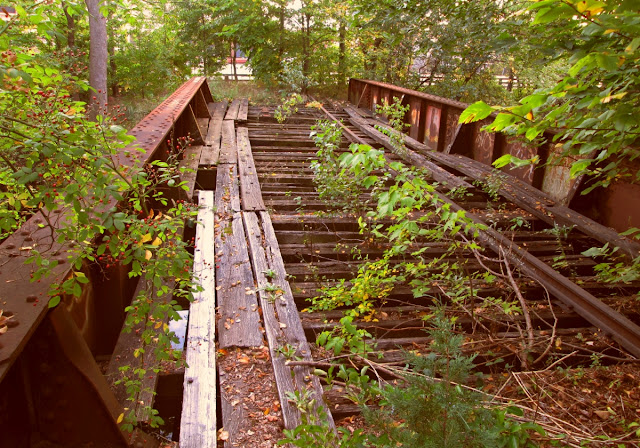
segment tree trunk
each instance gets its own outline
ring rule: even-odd
[[[232,45],[232,60],[234,79],[236,81],[238,81],[237,69],[236,62],[236,49],[235,42],[232,42],[231,47]]]
[[[89,106],[88,115],[91,120],[95,120],[97,116],[106,112],[105,110],[107,102],[107,79],[108,47],[107,24],[106,17],[100,12],[101,0],[85,0],[89,15],[90,41],[89,76],[90,86],[95,90],[92,94]]]
[[[75,22],[75,18],[67,12],[67,3],[63,0],[61,3],[66,18],[67,26],[67,45],[70,50],[75,50],[75,33],[76,29]]]
[[[304,12],[303,17],[303,59],[302,70],[303,80],[302,93],[305,94],[307,93],[308,83],[309,69],[310,47],[310,15]]]
[[[338,80],[340,85],[343,86],[346,82],[346,66],[345,62],[346,58],[346,46],[345,42],[346,38],[346,29],[344,19],[341,18],[339,28],[339,47],[338,70]]]
[[[278,55],[278,65],[279,75],[282,75],[283,71],[283,66],[284,44],[285,22],[285,10],[287,2],[283,0],[280,5],[279,16],[279,32]]]
[[[507,89],[510,92],[512,92],[514,83],[514,73],[513,68],[511,65],[509,68],[509,75]]]

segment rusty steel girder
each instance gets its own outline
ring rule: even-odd
[[[6,316],[12,316],[8,323],[8,331],[0,336],[0,390],[11,390],[10,401],[18,398],[26,403],[21,408],[29,419],[31,432],[41,433],[48,427],[50,419],[39,408],[47,394],[55,396],[69,384],[71,392],[87,401],[86,405],[70,406],[55,413],[54,426],[60,424],[62,412],[74,428],[75,435],[69,433],[67,426],[60,426],[60,442],[70,442],[108,440],[119,446],[127,442],[115,422],[122,410],[99,370],[92,354],[106,333],[118,334],[124,318],[123,306],[136,286],[128,280],[126,268],[121,266],[110,271],[111,280],[88,274],[90,281],[79,298],[65,297],[56,310],[48,310],[48,295],[51,285],[62,280],[72,272],[67,253],[72,247],[58,244],[55,231],[65,220],[64,212],[57,210],[53,212],[41,211],[35,214],[19,229],[0,244],[0,307]],[[167,142],[189,134],[195,141],[202,140],[197,119],[210,117],[207,105],[212,99],[205,77],[196,77],[186,82],[142,120],[129,133],[137,140],[117,155],[117,162],[122,165],[142,164],[167,157],[171,147]],[[36,245],[47,259],[59,261],[48,277],[36,282],[31,281],[32,267],[24,261]],[[1,412],[4,405],[17,406],[17,402],[7,404],[4,396],[0,406],[0,430],[11,429],[12,420]],[[53,226],[45,226],[44,212]],[[44,343],[52,346],[40,353]],[[60,364],[53,370],[46,365]],[[38,370],[49,370],[39,377]],[[115,331],[106,327],[117,326]],[[104,206],[113,207],[115,202]]]

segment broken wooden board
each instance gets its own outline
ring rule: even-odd
[[[238,182],[237,167],[235,164],[223,164],[218,166],[216,177],[216,183],[215,200],[216,214],[230,218],[235,212],[240,211],[240,203]]]
[[[185,182],[188,189],[186,193],[190,202],[194,194],[198,168],[203,148],[203,146],[189,146],[185,151],[183,158],[179,164],[179,168],[184,170],[181,174],[181,179]]]
[[[251,149],[247,127],[238,127],[237,132],[238,166],[240,186],[241,200],[242,210],[251,211],[265,210],[265,206],[263,200],[258,177]]]
[[[184,448],[216,447],[217,442],[216,409],[216,361],[215,338],[215,269],[214,228],[214,195],[212,191],[199,191],[199,210],[196,229],[193,273],[203,291],[194,292],[194,299],[189,308],[188,337],[186,343],[186,363],[180,433],[180,446]]]
[[[245,98],[241,100],[241,101],[236,121],[243,123],[247,121],[248,115],[248,110],[249,104],[248,99]]]
[[[227,120],[231,120],[233,121],[237,119],[241,101],[238,99],[234,99],[230,104],[224,119]]]
[[[295,357],[308,361],[312,361],[311,353],[293,297],[272,223],[267,212],[242,212],[244,220],[253,264],[256,275],[266,334],[269,346],[281,404],[285,428],[292,429],[298,426],[301,422],[300,414],[295,405],[288,400],[287,393],[301,392],[312,389],[312,397],[326,411],[329,427],[335,427],[330,412],[322,400],[323,389],[312,369],[306,366],[288,367],[280,348],[295,348]]]
[[[237,156],[236,137],[234,121],[224,120],[222,124],[222,132],[221,147],[219,161],[220,164],[225,163],[237,163]]]
[[[220,349],[233,346],[240,347],[258,347],[263,344],[255,283],[250,261],[241,214],[236,212],[230,220],[227,216],[216,213],[215,235],[216,257],[216,288],[218,301],[217,305],[219,318],[218,329],[218,340]]]

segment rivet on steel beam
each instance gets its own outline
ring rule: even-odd
[[[33,238],[30,236],[28,236],[24,238],[24,241],[30,242],[28,241],[33,241]]]
[[[19,233],[24,236],[26,235],[29,235],[29,231],[24,230]]]
[[[13,328],[18,326],[20,322],[19,321],[14,319],[10,319],[4,324],[9,328]]]
[[[5,246],[5,248],[10,250],[15,248],[15,245],[13,244],[9,244]]]
[[[35,302],[37,300],[37,296],[34,295],[30,295],[26,297],[26,301],[30,303]]]

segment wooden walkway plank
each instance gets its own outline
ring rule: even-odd
[[[251,149],[247,127],[239,127],[237,130],[237,140],[238,162],[239,179],[242,205],[242,210],[251,211],[265,210],[265,206],[263,200],[258,177]]]
[[[240,106],[240,100],[238,99],[234,99],[230,104],[224,119],[226,120],[230,120],[235,121],[237,118]]]
[[[203,146],[190,146],[186,149],[182,159],[179,164],[179,168],[184,170],[181,174],[182,181],[186,182],[187,188],[188,186],[187,196],[190,202],[192,199],[194,194],[198,168],[203,150]]]
[[[237,117],[237,121],[241,123],[243,123],[247,121],[248,115],[248,111],[249,103],[247,98],[245,98],[241,100],[241,101],[238,114]]]
[[[228,103],[227,99],[219,102],[211,102],[207,104],[212,120],[217,117],[223,120],[226,113]]]
[[[220,155],[219,162],[220,164],[225,163],[237,163],[237,154],[236,137],[234,121],[224,120],[222,124],[222,134]]]
[[[195,293],[194,298],[189,310],[188,335],[186,343],[186,364],[180,434],[180,446],[184,448],[215,448],[217,443],[216,424],[216,362],[215,339],[215,276],[214,221],[214,195],[212,191],[199,191],[199,210],[196,231],[193,272],[203,290]]]
[[[208,131],[205,140],[205,147],[203,150],[199,164],[205,166],[216,165],[218,161],[221,145],[222,125],[227,106],[227,101],[216,103],[210,103],[209,107],[212,117],[209,123]]]
[[[332,428],[334,424],[331,414],[322,401],[323,389],[318,379],[309,367],[299,366],[292,368],[286,365],[286,360],[278,349],[288,345],[296,348],[296,356],[303,360],[312,361],[310,348],[306,338],[286,275],[284,264],[278,245],[272,223],[267,212],[242,212],[244,220],[255,274],[257,279],[259,295],[266,333],[276,378],[276,383],[281,404],[285,428],[292,429],[298,426],[301,421],[299,411],[288,399],[287,392],[312,390],[318,406],[322,406],[327,414],[329,424]],[[264,274],[272,270],[276,274],[269,278]]]
[[[198,127],[202,136],[206,136],[208,132],[209,124],[210,120],[207,116],[206,118],[197,118]]]
[[[237,167],[235,164],[223,164],[218,166],[216,177],[215,201],[216,211],[218,215],[223,215],[229,218],[236,212],[240,210],[240,203],[238,182]]]
[[[258,347],[263,345],[263,338],[260,329],[260,320],[255,283],[251,267],[241,214],[235,213],[231,219],[216,213],[216,226],[215,245],[217,250],[216,257],[216,286],[218,301],[218,340],[220,348],[233,347]]]

